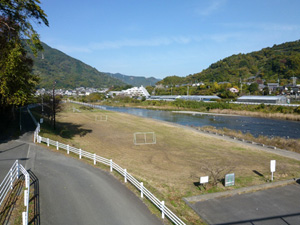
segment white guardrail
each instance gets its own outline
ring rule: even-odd
[[[28,223],[29,202],[30,188],[30,178],[29,174],[26,170],[22,165],[18,163],[18,160],[16,160],[3,180],[0,186],[0,207],[6,198],[10,191],[13,190],[14,185],[16,181],[17,180],[21,178],[20,173],[20,172],[24,175],[25,179],[25,184],[26,190],[24,190],[24,206],[26,206],[26,212],[22,212],[22,217],[23,225],[27,225]]]
[[[40,124],[37,124],[37,127],[34,133],[34,142],[42,143],[42,142],[46,143],[48,147],[51,145],[57,148],[56,150],[62,149],[66,150],[68,155],[71,151],[72,152],[78,155],[80,160],[83,157],[93,160],[94,166],[98,162],[106,165],[110,167],[110,173],[114,170],[116,171],[124,177],[124,182],[126,183],[128,181],[138,189],[140,192],[141,199],[145,196],[161,211],[162,215],[162,219],[164,219],[166,215],[174,224],[179,225],[185,225],[185,223],[178,217],[167,207],[165,206],[165,202],[161,201],[152,194],[148,189],[144,187],[143,182],[140,182],[130,174],[124,169],[118,165],[119,164],[114,163],[112,159],[107,159],[92,153],[58,142],[45,137],[39,136],[40,128]],[[95,108],[100,108],[100,107],[93,105],[85,103],[81,103],[79,104]],[[79,103],[73,101],[71,103]],[[101,107],[102,110],[105,107]]]

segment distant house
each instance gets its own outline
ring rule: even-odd
[[[228,90],[233,93],[238,93],[240,91],[236,88],[233,87]]]
[[[237,102],[252,103],[264,103],[281,104],[286,104],[287,102],[287,98],[284,96],[242,96],[237,99]]]
[[[277,91],[275,90],[279,87],[279,83],[267,83],[268,88],[270,92],[271,93],[275,91]]]

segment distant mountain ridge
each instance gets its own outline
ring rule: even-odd
[[[120,80],[106,74],[107,73],[100,72],[96,69],[76,59],[71,57],[64,53],[56,49],[52,48],[44,43],[42,43],[44,50],[43,52],[39,52],[38,56],[34,57],[32,53],[28,50],[28,54],[34,61],[33,72],[40,76],[40,82],[38,87],[43,88],[49,89],[53,87],[53,82],[56,81],[56,88],[68,88],[72,89],[78,87],[93,87],[95,88],[110,87],[114,85],[125,85],[125,83]]]
[[[159,79],[152,77],[147,78],[142,76],[132,76],[126,75],[119,73],[105,73],[110,76],[118,79],[122,81],[127,84],[134,86],[142,86],[140,85],[147,86],[153,86],[162,79]]]
[[[288,42],[278,45],[274,45],[273,47],[262,48],[264,49],[245,54],[239,54],[230,56],[210,65],[209,67],[201,72],[190,75],[186,77],[171,76],[165,78],[158,83],[165,85],[186,84],[200,82],[239,82],[240,78],[243,81],[248,80],[251,78],[265,80],[268,82],[277,82],[278,80],[282,83],[287,83],[292,77],[296,77],[300,78],[300,40]]]
[[[44,51],[39,53],[35,58],[28,48],[28,54],[34,61],[33,72],[40,76],[40,82],[38,86],[40,88],[44,88],[48,89],[52,88],[54,80],[56,83],[57,88],[73,89],[77,87],[88,87],[99,88],[115,86],[124,86],[127,84],[134,86],[142,86],[154,85],[160,80],[152,77],[148,78],[140,76],[138,77],[125,75],[118,73],[111,73],[101,72],[94,68],[56,49],[52,48],[43,42],[42,44]]]

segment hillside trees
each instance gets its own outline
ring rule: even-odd
[[[39,36],[32,26],[31,22],[43,23],[48,26],[46,15],[39,5],[39,0],[0,0],[0,69],[0,113],[4,113],[11,109],[13,109],[17,106],[21,106],[25,104],[31,96],[38,81],[38,77],[31,73],[33,62],[26,54],[24,39],[26,39],[34,53],[42,49],[39,38]]]

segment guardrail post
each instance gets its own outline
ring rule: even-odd
[[[164,219],[165,216],[164,211],[164,207],[165,203],[163,200],[161,203],[162,219]]]
[[[47,145],[49,148],[49,138],[47,138]]]
[[[96,154],[94,152],[94,165],[96,165]]]
[[[56,149],[59,150],[58,141],[56,141]]]
[[[29,175],[28,173],[26,176],[25,174],[25,187],[28,188],[30,184]]]
[[[124,182],[127,183],[127,169],[124,169]]]
[[[36,141],[36,136],[37,136],[35,131],[34,134],[34,144]]]
[[[69,154],[69,145],[67,145],[67,154]]]
[[[12,169],[10,169],[10,185],[11,191],[13,188],[13,178]]]
[[[113,164],[112,166],[113,162],[111,158],[110,160],[110,172],[114,171],[113,170]]]
[[[22,212],[22,223],[23,225],[27,225],[28,224],[27,221],[27,217],[26,212]]]
[[[24,190],[24,206],[28,206],[28,190]]]
[[[79,149],[79,156],[80,160],[82,158],[81,151],[83,150]]]
[[[16,160],[17,170],[17,178],[21,177],[20,176],[20,168],[18,160]]]
[[[143,182],[140,183],[141,187],[141,198],[143,198],[143,190],[144,186],[143,188]]]

